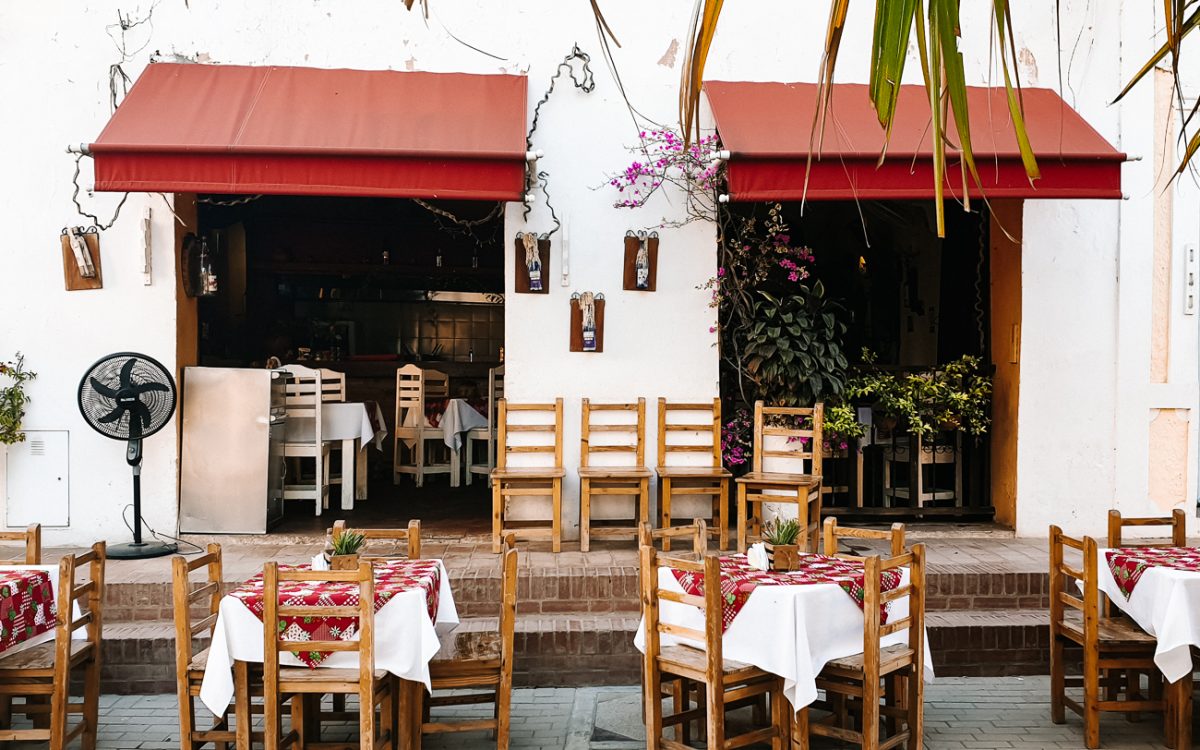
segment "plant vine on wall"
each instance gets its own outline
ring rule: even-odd
[[[0,444],[9,445],[25,441],[25,435],[22,429],[22,421],[25,414],[25,406],[31,401],[25,391],[25,384],[36,378],[36,373],[25,369],[24,356],[18,352],[14,360],[0,363]]]

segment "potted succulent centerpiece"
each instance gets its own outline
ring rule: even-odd
[[[762,536],[770,568],[777,571],[788,571],[796,568],[799,560],[799,547],[798,540],[802,530],[800,523],[797,519],[788,519],[777,517],[764,525]]]
[[[365,542],[365,536],[361,532],[350,529],[345,529],[332,540],[331,569],[336,570],[356,570],[359,565],[359,553]]]

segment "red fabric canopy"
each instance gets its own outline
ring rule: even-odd
[[[813,157],[805,188],[811,132],[818,95],[817,84],[728,82],[710,81],[704,85],[724,148],[731,152],[728,168],[729,194],[734,201],[929,199],[935,198],[928,100],[923,86],[902,86],[886,159],[876,166],[885,142],[865,85],[835,84],[822,147]],[[1125,158],[1050,89],[1023,89],[1026,127],[1042,176],[1031,185],[1022,165],[1003,88],[971,88],[968,92],[971,137],[984,195],[990,198],[1121,198],[1120,167]],[[957,153],[947,153],[946,196],[961,197],[962,181]],[[953,143],[958,139],[952,123],[947,129]],[[969,181],[970,194],[977,197],[981,191]]]
[[[91,148],[94,157],[96,190],[117,191],[440,198],[486,200],[521,200],[523,193],[525,169],[526,78],[522,76],[156,63],[147,67]]]

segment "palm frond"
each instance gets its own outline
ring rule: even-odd
[[[680,102],[680,123],[686,146],[691,144],[693,137],[699,139],[699,113],[704,69],[714,36],[724,0],[696,0],[690,22],[689,30],[686,38],[685,55],[681,73]]]

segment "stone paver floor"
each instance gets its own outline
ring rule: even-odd
[[[1082,748],[1082,724],[1069,713],[1067,725],[1057,726],[1049,722],[1047,700],[1048,679],[1044,677],[1008,678],[942,678],[927,687],[926,748],[933,750],[983,750],[1007,748]],[[630,750],[645,747],[637,687],[516,689],[512,714],[512,747],[516,750]],[[179,747],[175,697],[165,696],[103,696],[102,723],[98,746],[102,750],[170,750]],[[1164,748],[1159,723],[1151,718],[1132,724],[1119,717],[1107,716],[1102,719],[1102,746],[1108,750],[1148,750]],[[496,746],[481,733],[428,737],[423,745],[432,750],[483,750]],[[447,713],[463,716],[489,710],[485,708],[461,708]],[[45,746],[34,743],[15,743],[19,746]]]

